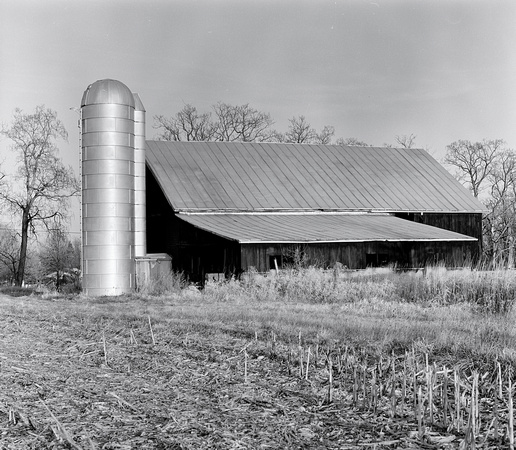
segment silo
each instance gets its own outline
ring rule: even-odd
[[[134,217],[135,241],[135,257],[144,257],[146,254],[146,205],[145,182],[145,125],[145,109],[138,94],[133,94],[135,102],[135,111],[134,115],[135,131],[135,138],[134,143],[135,151],[134,155],[135,193],[134,201],[135,205]]]
[[[82,199],[83,267],[83,290],[89,295],[116,295],[131,292],[135,286],[134,190],[134,165],[135,103],[133,94],[122,82],[107,79],[97,81],[89,86],[84,93],[81,104],[82,118]]]

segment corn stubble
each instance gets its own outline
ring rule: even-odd
[[[349,402],[356,410],[370,415],[373,421],[381,416],[390,418],[394,422],[404,420],[414,423],[414,430],[408,433],[409,437],[437,448],[454,443],[461,449],[490,448],[514,448],[514,423],[512,369],[508,365],[503,369],[499,361],[489,370],[481,374],[473,367],[450,368],[429,363],[428,354],[418,354],[415,349],[400,355],[382,355],[375,358],[359,350],[334,347],[325,349],[326,395],[322,396],[321,403],[336,407]],[[302,350],[297,352],[290,351],[289,356],[298,352],[300,370],[297,376],[309,382],[309,375],[314,378],[321,378],[322,374],[314,368],[309,370],[308,359],[303,363],[303,356],[309,354],[310,349]],[[378,441],[370,444],[387,445],[386,442]],[[334,361],[339,361],[339,366],[334,365]]]
[[[308,267],[291,269],[269,274],[246,273],[242,280],[208,284],[202,291],[187,285],[182,276],[175,275],[172,280],[163,279],[125,300],[133,306],[129,311],[123,303],[117,308],[81,298],[76,305],[63,304],[63,314],[95,327],[91,332],[91,342],[82,345],[79,360],[89,360],[95,355],[106,370],[118,367],[114,341],[126,335],[127,348],[136,351],[143,348],[155,365],[148,370],[156,370],[165,363],[159,360],[159,353],[170,340],[170,330],[181,335],[181,347],[196,348],[198,336],[213,336],[214,343],[205,361],[222,363],[233,368],[233,382],[250,393],[259,383],[258,366],[265,360],[275,363],[278,375],[302,386],[319,400],[314,410],[320,419],[350,408],[371,423],[373,439],[360,443],[360,448],[514,448],[513,369],[516,362],[511,356],[516,348],[516,339],[512,330],[513,306],[516,296],[516,277],[512,271],[487,271],[475,270],[447,271],[442,268],[429,268],[417,273],[397,273],[393,270],[360,272],[339,270],[325,271]],[[41,399],[41,403],[53,424],[54,435],[71,448],[80,448],[68,425],[60,421],[58,414]],[[234,356],[220,355],[214,344],[218,334],[243,336],[246,344]],[[107,395],[140,418],[140,406],[123,392],[110,390]],[[10,427],[18,421],[32,423],[13,403],[6,416]],[[304,424],[297,431],[308,439],[315,433]],[[261,400],[243,396],[246,401],[259,406]],[[130,361],[125,372],[130,377],[133,372]],[[398,432],[392,432],[400,423],[407,424]]]
[[[367,351],[345,348],[320,348],[326,356],[327,386],[324,402],[332,404],[335,398],[348,399],[356,409],[389,416],[392,420],[411,417],[417,427],[417,439],[431,444],[444,445],[459,441],[459,448],[469,449],[483,448],[487,445],[514,447],[512,363],[504,361],[504,369],[493,351],[494,365],[481,373],[473,363],[438,367],[436,362],[429,363],[429,353],[418,353],[415,347],[401,355],[380,353],[375,361]],[[449,271],[440,267],[426,269],[420,273],[395,273],[391,270],[384,272],[322,271],[311,268],[277,272],[267,277],[257,274],[247,274],[240,286],[256,298],[277,301],[294,301],[312,304],[358,304],[364,301],[408,303],[428,307],[446,307],[452,305],[460,305],[481,316],[507,317],[512,311],[516,295],[516,278],[513,272],[501,270],[471,270]],[[299,378],[309,379],[318,375],[311,367],[312,348],[301,346],[301,332],[299,332],[297,350],[290,349],[287,358],[290,374],[292,365],[297,365]]]

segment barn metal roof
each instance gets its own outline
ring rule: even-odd
[[[199,228],[225,238],[242,243],[324,243],[378,241],[477,241],[477,239],[457,233],[383,214],[321,214],[178,214],[179,218]]]
[[[456,212],[482,212],[485,208],[432,157],[425,150],[365,147],[297,144],[222,142],[181,142],[147,141],[147,163],[175,211],[309,211],[314,210],[339,211]]]

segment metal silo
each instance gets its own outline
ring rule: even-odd
[[[83,289],[88,295],[117,295],[130,292],[135,288],[134,182],[134,167],[135,101],[132,93],[124,84],[118,81],[106,79],[97,81],[89,86],[84,93],[81,103],[82,117],[82,191],[83,275]]]
[[[133,93],[135,102],[135,111],[134,115],[135,133],[134,147],[135,151],[134,155],[135,193],[134,201],[135,207],[134,215],[135,245],[135,257],[144,257],[146,254],[146,208],[145,173],[145,109],[138,95]]]

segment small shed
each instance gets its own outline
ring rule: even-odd
[[[191,142],[146,141],[147,250],[152,253],[166,253],[172,257],[172,268],[185,273],[191,280],[202,282],[207,274],[220,273],[235,275],[252,268],[262,272],[302,260],[328,268],[338,262],[351,269],[394,264],[403,267],[421,267],[430,263],[462,265],[478,258],[481,248],[483,206],[434,159],[425,150],[347,146],[266,143]]]

